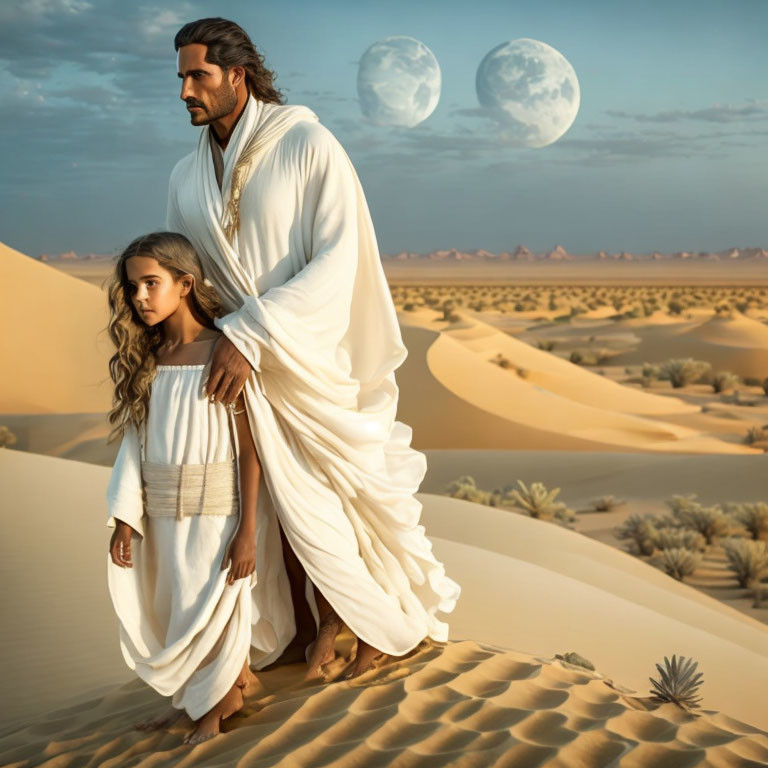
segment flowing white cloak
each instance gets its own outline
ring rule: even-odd
[[[250,98],[224,152],[223,197],[216,181],[207,128],[202,129],[196,149],[177,163],[170,177],[166,229],[184,234],[194,245],[229,314],[214,321],[254,368],[243,390],[250,425],[270,497],[259,505],[259,514],[278,517],[289,543],[310,578],[356,636],[387,654],[404,655],[426,637],[446,642],[449,628],[435,613],[453,611],[461,587],[447,576],[419,522],[422,506],[414,496],[426,473],[426,457],[411,447],[412,428],[395,420],[398,392],[394,372],[407,355],[379,255],[371,218],[357,174],[342,146],[307,107],[274,105]],[[220,226],[237,157],[254,130],[265,138],[265,146],[255,158],[241,196],[239,231],[231,245]],[[258,658],[273,659],[290,642],[296,627],[286,616],[258,614],[261,606],[292,613],[293,606],[255,597],[253,621],[272,624],[275,643],[250,654],[257,669],[269,663]],[[258,562],[255,592],[276,581],[273,569],[285,570],[281,552],[269,551],[265,562]],[[317,623],[317,608],[309,581],[305,591]]]

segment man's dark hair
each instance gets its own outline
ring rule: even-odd
[[[225,71],[234,66],[242,66],[245,70],[246,85],[250,94],[261,101],[282,104],[284,95],[273,86],[274,73],[264,66],[263,57],[256,49],[246,32],[237,23],[218,17],[200,19],[186,24],[176,33],[174,40],[175,50],[190,44],[202,44],[207,46],[205,61],[218,66]]]

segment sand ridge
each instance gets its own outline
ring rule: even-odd
[[[153,714],[159,703],[156,694],[139,681],[130,682],[88,702],[56,711],[0,739],[0,752],[5,766],[150,764],[154,766],[320,766],[509,766],[604,766],[613,761],[622,766],[747,765],[768,764],[768,733],[713,710],[686,711],[672,703],[657,703],[596,672],[558,659],[534,656],[468,640],[440,644],[426,640],[406,657],[386,662],[353,681],[302,684],[300,665],[289,665],[261,674],[261,688],[247,696],[244,708],[224,723],[222,735],[192,748],[181,741],[191,724],[185,717],[165,730],[144,733],[131,729],[131,723]],[[338,657],[330,668],[335,672],[349,660],[351,637],[337,640]]]

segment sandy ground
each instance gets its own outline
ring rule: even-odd
[[[746,765],[744,758],[768,761],[768,723],[762,693],[768,683],[768,627],[604,543],[549,523],[460,500],[422,493],[423,520],[437,556],[463,587],[447,646],[426,642],[410,657],[389,660],[357,681],[300,685],[297,667],[286,666],[263,676],[260,689],[249,695],[245,709],[227,722],[227,734],[192,749],[181,744],[184,723],[148,736],[131,729],[131,723],[160,709],[162,698],[131,677],[119,654],[115,623],[105,585],[107,532],[102,501],[109,473],[105,467],[7,450],[0,459],[0,479],[15,503],[16,523],[3,539],[1,564],[3,580],[2,678],[16,697],[3,699],[5,734],[0,741],[3,765],[38,765],[57,756],[57,764],[78,764],[88,757],[117,765],[153,754],[153,764],[174,765],[189,751],[192,765],[226,765],[240,756],[255,765],[278,765],[281,759],[319,761],[333,758],[354,765],[390,764],[396,754],[413,764],[472,764],[543,765],[556,758],[563,764],[603,765],[609,756],[622,757],[623,765],[648,765],[680,758],[691,764]],[[668,704],[660,707],[648,700],[656,663],[675,653],[696,659],[704,676],[702,710],[692,714]],[[577,652],[595,665],[596,673],[564,664],[553,655]],[[335,673],[351,655],[351,638],[339,637]]]
[[[180,741],[189,723],[151,734],[134,731],[130,724],[162,707],[162,699],[133,676],[120,655],[115,618],[106,587],[106,484],[118,445],[105,446],[110,395],[105,263],[40,264],[0,244],[2,349],[9,373],[0,389],[0,424],[13,432],[17,442],[0,454],[7,531],[0,546],[3,581],[0,674],[9,695],[0,703],[0,766],[119,764],[188,765],[397,765],[728,766],[768,765],[768,608],[755,608],[727,569],[722,549],[709,548],[701,568],[681,583],[625,549],[615,530],[631,513],[663,513],[672,494],[696,493],[703,504],[766,500],[765,444],[746,440],[747,430],[768,425],[768,400],[760,384],[768,375],[768,299],[752,264],[601,265],[599,274],[580,265],[516,265],[515,282],[504,286],[498,269],[479,275],[487,285],[467,284],[479,276],[463,265],[441,265],[427,276],[410,265],[386,265],[409,356],[396,375],[401,394],[398,419],[413,428],[413,446],[426,452],[429,469],[420,493],[422,520],[438,558],[463,589],[447,645],[426,641],[413,654],[386,662],[357,681],[302,685],[296,665],[264,673],[242,712],[225,722],[225,735],[191,749]],[[446,496],[446,485],[467,474],[484,490],[540,480],[578,513],[574,529]],[[674,654],[695,658],[703,675],[702,709],[692,712],[648,698],[655,665]],[[658,378],[642,382],[643,363],[661,364],[673,357],[693,357],[742,377],[737,391],[718,393],[704,380],[677,388]],[[586,512],[594,498],[611,494],[624,502],[611,512]],[[353,655],[351,636],[340,636],[331,675]],[[575,651],[596,666],[591,671],[554,658]],[[573,350],[596,355],[595,364],[570,363]],[[42,289],[21,294],[19,283]],[[444,312],[444,300],[462,301]]]

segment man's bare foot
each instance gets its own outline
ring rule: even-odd
[[[358,638],[357,650],[354,667],[350,673],[344,675],[344,679],[351,679],[362,674],[375,666],[377,661],[382,661],[386,658],[387,654],[382,652]]]
[[[336,637],[344,625],[342,620],[332,608],[324,617],[320,624],[316,639],[306,648],[306,657],[308,665],[308,670],[304,679],[309,680],[322,674],[321,666],[334,660],[335,656],[334,646]]]
[[[183,715],[185,711],[170,706],[158,715],[154,717],[138,723],[134,724],[134,729],[147,731],[156,730],[164,727],[173,723]]]
[[[221,732],[220,727],[222,721],[241,709],[243,705],[243,696],[241,690],[237,685],[233,685],[223,699],[218,703],[196,723],[196,727],[185,735],[183,741],[189,744],[196,744],[214,737]]]

